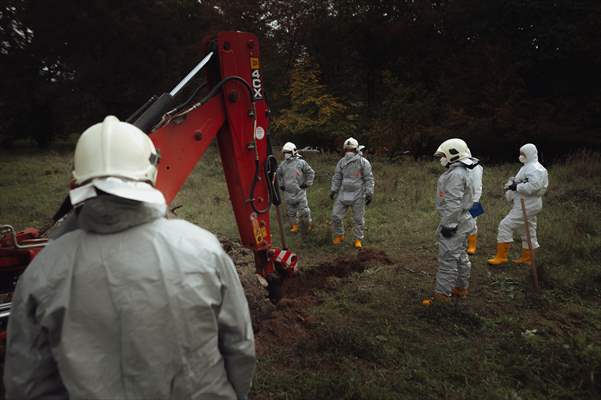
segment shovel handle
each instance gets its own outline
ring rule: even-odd
[[[538,271],[537,271],[535,259],[535,254],[533,250],[532,242],[529,227],[530,227],[527,215],[524,198],[520,196],[520,201],[524,220],[524,224],[526,233],[526,237],[530,253],[532,258],[530,267],[534,285],[535,289],[539,289]]]

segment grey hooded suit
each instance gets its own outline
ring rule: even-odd
[[[438,179],[436,201],[436,207],[440,216],[440,223],[438,229],[439,252],[438,257],[439,267],[436,277],[435,292],[450,296],[453,288],[468,288],[471,266],[467,252],[467,236],[475,231],[475,222],[468,210],[473,206],[474,190],[472,186],[472,172],[466,165],[459,161],[449,165],[447,169]],[[441,232],[443,227],[456,230],[451,237],[444,237]]]
[[[300,187],[302,185],[309,187],[313,184],[315,176],[315,172],[306,161],[299,156],[293,156],[281,162],[277,170],[277,175],[279,184],[284,187],[284,200],[286,204],[289,221],[290,224],[298,224],[299,218],[305,223],[311,224],[311,212],[308,203],[306,189]]]
[[[334,233],[339,236],[344,234],[343,218],[348,208],[352,208],[353,216],[353,234],[356,239],[364,239],[364,229],[365,199],[366,195],[373,196],[374,190],[374,178],[370,162],[359,153],[347,153],[337,164],[331,182],[331,192],[337,192],[332,212],[332,222]]]
[[[255,367],[254,339],[247,302],[233,263],[213,234],[182,220],[164,219],[165,205],[152,205],[105,195],[86,201],[77,218],[77,227],[54,240],[34,259],[19,280],[9,323],[4,379],[7,400],[46,399],[242,399],[248,395]]]

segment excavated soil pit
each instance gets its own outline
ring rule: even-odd
[[[365,249],[351,256],[338,257],[333,260],[318,265],[301,268],[299,275],[285,281],[283,287],[284,298],[276,305],[272,304],[267,298],[267,292],[259,283],[254,272],[254,260],[251,251],[241,247],[238,243],[222,239],[222,245],[234,260],[244,288],[252,317],[256,340],[256,348],[259,355],[263,354],[274,346],[287,346],[292,345],[308,335],[307,328],[317,321],[308,313],[308,309],[319,302],[317,292],[322,291],[335,290],[341,283],[341,279],[347,277],[353,273],[362,272],[371,266],[378,265],[389,265],[393,263],[384,252],[380,251]]]
[[[335,289],[340,278],[343,278],[357,272],[362,272],[367,269],[370,265],[383,264],[389,265],[393,262],[388,258],[384,252],[372,250],[362,250],[355,256],[338,257],[332,261],[322,263],[316,266],[305,269],[296,277],[285,282],[283,287],[286,299],[304,298],[308,297],[315,298],[314,294],[316,290]]]

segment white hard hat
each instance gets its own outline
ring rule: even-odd
[[[295,153],[297,149],[296,148],[295,144],[291,142],[286,142],[282,148],[282,152],[288,152]]]
[[[91,186],[116,196],[141,201],[160,202],[164,202],[164,198],[160,192],[153,187],[156,182],[159,156],[152,141],[143,131],[131,124],[119,121],[115,116],[107,116],[102,123],[95,124],[82,133],[76,145],[74,157],[74,164],[73,177],[77,186]]]
[[[156,182],[158,157],[154,144],[147,135],[138,128],[128,123],[119,121],[115,116],[107,116],[102,123],[95,124],[82,133],[77,143],[74,156],[74,165],[73,176],[77,184],[82,184],[94,178],[112,176],[137,181]]]
[[[346,139],[343,146],[344,149],[350,148],[351,149],[357,149],[359,145],[358,141],[355,139],[351,137],[347,139]]]
[[[461,139],[457,138],[453,138],[445,141],[440,145],[434,154],[435,157],[444,157],[451,163],[468,158],[470,157],[471,153],[466,143]]]

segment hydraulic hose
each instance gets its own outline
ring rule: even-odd
[[[252,108],[251,115],[253,119],[253,137],[255,153],[255,172],[248,199],[254,212],[258,214],[264,214],[268,212],[272,203],[273,193],[271,181],[268,171],[272,169],[273,162],[269,156],[266,161],[265,170],[265,176],[268,187],[267,193],[268,199],[266,208],[258,209],[255,204],[255,191],[260,175],[260,164],[255,134],[256,128],[256,109],[251,86],[243,78],[233,75],[235,76],[229,76],[220,81],[205,97],[199,104],[203,104],[215,95],[220,88],[227,82],[231,80],[234,80],[242,82],[248,91],[249,98],[252,104]],[[276,169],[277,167],[277,160],[276,162]]]
[[[202,105],[209,101],[221,88],[224,84],[231,80],[239,81],[243,83],[248,92],[250,101],[254,103],[252,89],[248,82],[241,77],[236,75],[232,75],[227,77],[223,79],[215,85],[207,95],[198,103],[197,107]]]
[[[277,179],[276,173],[278,165],[276,158],[271,154],[269,154],[266,160],[265,165],[265,170],[268,183],[268,189],[271,194],[271,204],[278,206],[281,204],[281,196],[278,188]]]
[[[196,96],[200,90],[207,86],[207,82],[203,82],[197,86],[188,98],[188,99],[179,105],[175,107],[173,113],[178,112],[184,108],[184,107],[188,106]]]

